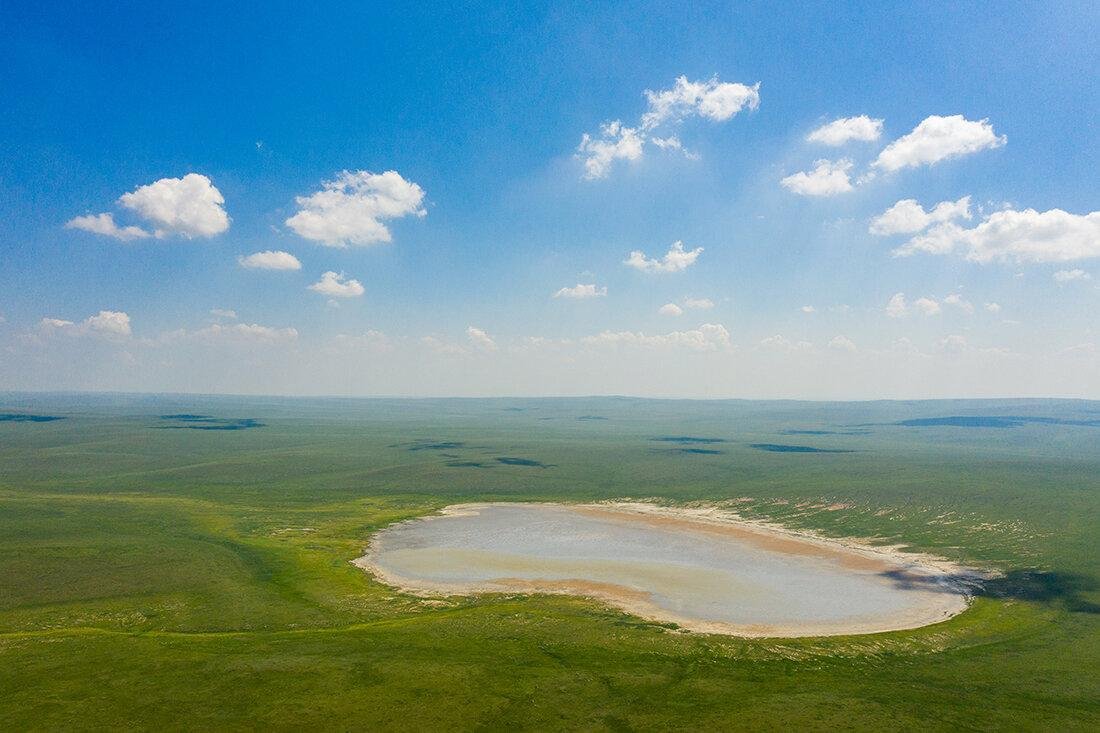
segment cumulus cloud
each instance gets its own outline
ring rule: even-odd
[[[793,193],[800,195],[821,197],[834,195],[853,190],[848,171],[854,166],[850,160],[844,159],[835,162],[823,159],[815,161],[813,170],[798,172],[781,179],[781,185]]]
[[[585,132],[578,148],[578,152],[583,158],[585,171],[584,178],[591,180],[606,177],[614,161],[621,160],[636,161],[643,156],[644,138],[638,129],[624,126],[619,120],[601,125],[599,137],[593,137]]]
[[[715,122],[727,121],[743,109],[756,109],[759,104],[759,83],[752,86],[739,83],[718,82],[717,76],[707,81],[689,81],[684,75],[676,79],[671,89],[645,92],[649,108],[640,121],[644,130],[651,130],[669,121],[677,121],[689,116],[696,115]]]
[[[838,335],[831,339],[828,345],[829,348],[840,351],[855,352],[857,348],[854,342],[845,336],[841,335]]]
[[[837,119],[814,130],[807,137],[807,141],[832,146],[839,146],[851,141],[875,141],[881,136],[883,127],[883,119],[874,119],[864,115],[859,116]]]
[[[885,309],[886,314],[892,318],[902,318],[908,316],[913,310],[928,316],[939,315],[942,311],[942,304],[933,298],[921,297],[909,303],[904,294],[899,292],[890,298]],[[944,300],[945,304],[956,306],[968,312],[972,311],[972,305],[955,294],[949,296]]]
[[[658,348],[669,347],[680,347],[695,351],[710,351],[725,350],[731,348],[729,332],[720,324],[708,324],[701,325],[698,329],[686,331],[676,331],[664,334],[656,334],[648,335],[642,332],[619,331],[619,332],[605,331],[593,336],[588,336],[581,339],[582,344],[595,346],[608,345]]]
[[[940,350],[944,352],[953,354],[962,352],[967,349],[968,343],[965,337],[960,335],[949,335],[941,340],[938,345]]]
[[[872,164],[875,169],[891,172],[905,168],[932,165],[941,161],[1003,146],[1007,140],[1006,136],[996,134],[988,119],[973,121],[965,119],[962,115],[944,116],[932,115],[920,122],[911,132],[892,142],[883,150]]]
[[[942,304],[955,307],[969,314],[973,312],[974,309],[973,304],[966,300],[960,295],[956,293],[946,296]]]
[[[247,256],[239,256],[238,261],[241,266],[248,269],[281,270],[300,270],[302,266],[300,261],[293,255],[284,251],[267,250],[254,253]]]
[[[908,305],[904,293],[899,292],[892,296],[888,302],[885,311],[888,316],[892,318],[902,318],[908,314]]]
[[[779,334],[761,339],[759,346],[765,349],[787,352],[809,352],[813,350],[813,344],[804,340],[796,341],[792,341]]]
[[[311,290],[330,297],[343,298],[349,298],[363,296],[365,289],[358,280],[348,278],[342,273],[327,271],[321,277],[319,281],[306,287]]]
[[[111,338],[129,337],[132,333],[130,316],[126,312],[101,310],[97,314],[90,316],[80,323],[62,319],[50,318],[43,318],[40,322],[40,328],[51,331],[59,331],[72,335],[96,335]]]
[[[800,308],[801,312],[808,314],[816,313],[816,308],[811,305],[805,305]]]
[[[688,117],[696,116],[715,122],[727,121],[743,109],[756,109],[759,104],[759,84],[751,86],[738,83],[720,82],[716,77],[706,81],[690,81],[681,75],[670,89],[645,92],[647,110],[636,125],[628,125],[617,119],[603,124],[596,135],[585,133],[577,150],[585,169],[584,178],[591,180],[606,177],[616,160],[636,161],[643,157],[645,146],[650,142],[662,150],[683,150],[683,145],[677,135],[656,136],[658,128],[677,123]],[[684,152],[689,158],[698,156]]]
[[[703,248],[699,247],[686,252],[682,241],[675,241],[667,252],[661,259],[649,258],[641,251],[635,250],[630,253],[624,264],[644,272],[661,273],[668,273],[682,271],[694,263],[702,252]]]
[[[229,229],[230,220],[224,208],[224,197],[207,176],[190,172],[181,178],[163,178],[124,194],[118,199],[118,203],[153,226],[152,232],[137,226],[118,226],[110,212],[76,217],[66,223],[66,228],[77,229],[126,241],[154,236],[160,238],[175,235],[191,238],[212,237]]]
[[[114,220],[113,216],[110,212],[93,215],[79,216],[70,220],[65,224],[65,228],[81,230],[125,241],[151,237],[152,233],[136,226],[129,226],[119,227]]]
[[[497,349],[496,343],[484,330],[471,325],[467,327],[466,332],[467,337],[474,346],[480,349],[488,351],[493,351]]]
[[[991,214],[975,227],[963,228],[952,222],[943,223],[912,239],[893,252],[897,256],[909,256],[917,253],[944,254],[960,253],[968,260],[983,263],[995,261],[1012,261],[1020,263],[1063,262],[1100,256],[1100,211],[1078,216],[1056,208],[1042,213],[1032,209],[1020,211],[1005,209]]]
[[[410,216],[424,217],[427,213],[423,206],[424,190],[418,185],[405,179],[394,170],[378,174],[363,170],[341,171],[333,180],[322,182],[322,189],[312,194],[295,198],[300,210],[285,221],[286,225],[302,237],[328,246],[341,248],[351,245],[366,245],[392,241],[392,235],[384,221]]]
[[[658,313],[662,315],[679,316],[683,314],[684,310],[679,306],[671,302],[663,305],[658,309]]]
[[[1053,273],[1053,279],[1059,283],[1088,280],[1092,278],[1091,274],[1081,269],[1074,269],[1070,270],[1060,270]]]
[[[236,311],[229,309],[212,308],[209,313],[216,318],[223,318],[225,319],[234,320],[238,317]]]
[[[204,174],[190,173],[180,178],[164,178],[122,195],[119,200],[120,205],[135,212],[156,227],[154,233],[158,238],[174,234],[188,238],[212,237],[229,229],[229,218],[224,208],[224,199],[221,193]]]
[[[987,302],[984,307],[987,311],[995,314],[1000,313],[1002,309],[1001,305],[995,302]]]
[[[941,305],[935,300],[927,297],[923,297],[914,301],[912,305],[916,309],[928,316],[941,314]]]
[[[685,308],[695,310],[708,310],[714,307],[714,303],[712,300],[705,298],[685,298],[683,302]]]
[[[897,234],[912,234],[923,230],[934,224],[950,221],[958,218],[971,219],[970,204],[971,196],[965,196],[955,201],[944,201],[935,205],[931,210],[927,211],[914,199],[900,200],[880,215],[871,220],[869,230],[871,234],[882,236]]]
[[[554,293],[552,297],[556,298],[579,299],[589,299],[599,297],[603,297],[607,295],[607,286],[598,288],[595,284],[582,284],[578,283],[575,287],[563,287]]]
[[[160,339],[167,342],[187,340],[273,343],[297,340],[298,332],[294,327],[279,328],[256,324],[237,323],[233,324],[215,324],[196,330],[180,329],[163,334]]]

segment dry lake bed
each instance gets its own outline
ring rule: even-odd
[[[717,510],[672,509],[648,504],[566,504],[494,503],[453,505],[436,514],[389,526],[372,537],[367,553],[355,562],[384,582],[415,594],[430,596],[504,592],[560,593],[596,598],[636,615],[696,631],[753,636],[800,636],[869,633],[918,627],[938,622],[965,610],[976,574],[926,556],[805,535],[741,519]]]

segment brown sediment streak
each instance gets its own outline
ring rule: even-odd
[[[869,572],[880,572],[896,568],[897,564],[889,562],[885,558],[859,552],[846,546],[830,547],[823,543],[784,534],[768,528],[753,526],[746,523],[736,524],[728,520],[710,520],[692,517],[677,517],[670,514],[631,510],[626,507],[581,505],[574,508],[579,512],[611,521],[628,522],[641,522],[654,527],[680,531],[688,531],[739,539],[759,549],[793,555],[829,560],[847,569]]]

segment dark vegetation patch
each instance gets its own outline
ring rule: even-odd
[[[487,468],[488,466],[482,462],[474,461],[453,460],[451,461],[447,461],[445,465],[449,467],[479,468]]]
[[[660,442],[687,444],[714,444],[728,442],[724,439],[706,437],[688,436],[662,436],[651,439]]]
[[[521,466],[545,468],[549,467],[548,465],[538,461],[530,459],[514,457],[496,457],[496,461],[504,465]]]
[[[690,454],[713,455],[721,455],[725,452],[720,450],[701,448],[680,448],[676,450],[681,453]]]
[[[453,450],[465,447],[465,442],[453,441],[440,441],[438,442],[417,442],[406,446],[406,449],[410,451],[435,450]],[[399,446],[390,446],[394,448]]]
[[[162,415],[161,419],[185,423],[180,425],[168,425],[158,426],[159,429],[186,429],[210,431],[236,431],[264,427],[265,424],[253,418],[233,418],[225,419],[202,415],[186,414]]]
[[[576,418],[577,420],[582,421],[602,421],[610,419],[603,416],[593,415],[584,415]]]
[[[911,427],[937,427],[942,426],[976,428],[1008,428],[1019,427],[1025,424],[1035,424],[1073,426],[1100,427],[1100,419],[1088,420],[1075,420],[1046,417],[1014,416],[948,416],[944,417],[909,419],[897,422],[896,425]]]
[[[834,454],[843,453],[852,453],[852,450],[840,449],[825,449],[808,446],[765,443],[755,443],[748,446],[758,450],[770,452],[797,453],[830,453]]]
[[[39,423],[48,422],[66,419],[60,416],[38,415],[19,413],[0,413],[0,422],[30,422]]]
[[[783,435],[866,435],[872,431],[865,429],[841,430],[801,429],[786,429],[779,432]]]

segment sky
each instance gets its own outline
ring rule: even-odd
[[[1096,3],[537,3],[433,6],[267,3],[261,11],[226,3],[15,3],[0,5],[0,389],[319,395],[475,396],[624,394],[659,397],[847,399],[1021,396],[1100,397],[1100,8]]]

